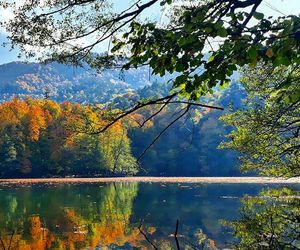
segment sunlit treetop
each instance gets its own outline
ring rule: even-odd
[[[114,173],[121,173],[132,174],[137,172],[137,163],[131,152],[130,142],[127,131],[129,127],[135,125],[134,121],[128,121],[134,117],[128,116],[126,120],[120,121],[116,121],[100,133],[99,130],[103,129],[110,121],[105,119],[101,112],[94,110],[90,107],[77,104],[72,104],[67,101],[60,104],[50,100],[38,100],[28,97],[24,100],[15,98],[10,101],[0,104],[0,176],[24,174],[29,174],[33,176],[37,176],[42,174],[61,174],[65,175],[69,173],[85,174],[91,171],[97,172],[106,171]]]
[[[15,5],[7,3],[1,3],[15,10],[15,17],[5,24],[13,47],[18,45],[25,54],[30,57],[36,56],[43,60],[56,60],[63,63],[78,64],[85,62],[98,69],[105,67],[117,66],[126,69],[148,64],[154,74],[163,75],[176,72],[172,84],[174,92],[191,100],[198,101],[200,97],[212,91],[215,86],[226,86],[230,81],[230,77],[236,69],[245,65],[255,66],[259,61],[272,64],[275,68],[282,65],[286,66],[299,64],[300,60],[299,48],[300,44],[300,19],[298,14],[273,18],[256,11],[264,0],[223,0],[201,1],[151,0],[144,1],[138,0],[134,2],[126,9],[117,13],[110,5],[110,1],[100,0],[79,0],[67,1],[63,0],[31,1],[27,0],[22,4]],[[147,11],[150,7],[158,4],[167,9],[169,14],[165,25],[149,20],[141,20],[141,14]],[[104,42],[108,43],[107,53],[99,54],[99,46]],[[296,91],[297,95],[291,98],[291,102],[299,100],[300,86]],[[284,90],[289,84],[288,80],[279,88]],[[285,95],[284,91],[280,94]]]
[[[295,91],[299,86],[300,66],[292,68],[283,66],[274,70],[271,65],[259,65],[254,69],[245,66],[241,81],[247,93],[246,108],[229,113],[221,118],[226,124],[235,127],[228,136],[229,140],[220,146],[223,147],[233,149],[240,152],[241,169],[245,171],[254,171],[258,172],[264,176],[291,177],[300,177],[300,136],[300,121],[299,117],[300,111],[300,101],[291,103],[291,98],[282,98],[276,89],[285,82],[285,79],[289,79],[290,86],[284,91],[293,99]]]

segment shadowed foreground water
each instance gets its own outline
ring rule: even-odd
[[[177,238],[182,249],[213,249],[225,247],[234,241],[229,229],[221,225],[220,220],[230,220],[239,218],[240,199],[245,195],[256,195],[264,188],[281,186],[277,184],[234,184],[140,183],[127,183],[61,184],[50,185],[46,184],[22,185],[1,184],[0,189],[0,249],[135,249],[151,249],[151,243],[161,249],[175,249],[175,237],[176,219],[179,223]],[[293,188],[300,189],[300,184],[294,184]]]

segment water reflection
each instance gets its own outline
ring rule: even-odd
[[[100,187],[92,186],[88,187],[80,186],[47,187],[39,187],[16,189],[10,191],[5,188],[1,193],[0,199],[1,209],[0,215],[2,246],[5,249],[27,249],[81,249],[89,247],[93,250],[97,246],[105,246],[113,244],[117,246],[122,246],[127,242],[134,246],[139,246],[139,243],[142,239],[138,230],[130,227],[129,221],[132,211],[133,201],[137,194],[137,183],[122,183],[107,185]],[[15,232],[12,237],[11,232]]]
[[[281,229],[286,228],[285,233],[280,234],[286,240],[286,232],[299,232],[299,200],[297,195],[288,192],[288,199],[282,199],[283,195],[287,196],[288,189],[282,189],[285,193],[269,190],[262,193],[260,197],[255,197],[263,187],[262,185],[232,184],[223,185],[213,184],[202,185],[198,184],[162,184],[112,183],[108,184],[89,184],[53,186],[49,185],[17,186],[0,186],[0,249],[111,249],[151,249],[151,244],[159,249],[176,249],[175,232],[176,219],[180,219],[177,236],[181,249],[215,249],[229,245],[234,241],[229,226],[223,227],[220,220],[235,221],[229,225],[244,245],[244,249],[250,249],[248,244],[253,244],[248,238],[258,239],[259,233],[264,232],[258,225],[268,228],[267,219],[272,218],[272,225],[276,225],[276,231],[273,235],[274,242]],[[264,198],[277,194],[276,204]],[[241,218],[239,211],[241,205],[240,200],[246,194],[251,195],[242,200]],[[273,213],[271,217],[265,216],[268,211]],[[271,234],[266,229],[266,237]],[[295,234],[294,238],[300,236]]]
[[[247,196],[242,199],[242,206],[240,210],[241,214],[241,218],[237,220],[224,222],[233,229],[235,237],[239,239],[239,241],[235,248],[248,250],[249,249],[300,249],[300,192],[294,189],[288,188],[281,188],[277,189],[266,189],[262,191],[256,196]]]

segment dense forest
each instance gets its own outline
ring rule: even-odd
[[[127,134],[127,127],[121,122],[117,122],[104,133],[96,135],[92,135],[87,132],[102,126],[107,122],[100,119],[100,115],[87,106],[83,106],[66,102],[59,104],[53,101],[47,100],[36,100],[29,98],[25,100],[15,99],[0,105],[0,131],[1,135],[0,146],[0,171],[2,176],[8,176],[13,177],[25,175],[31,176],[68,175],[75,174],[80,175],[105,174],[132,174],[137,172],[137,166],[134,158],[131,153],[130,140]]]
[[[92,89],[88,89],[80,96],[81,104],[76,104],[75,99],[71,101],[55,102],[55,100],[64,100],[64,97],[57,98],[43,89],[39,89],[40,95],[35,95],[35,86],[30,80],[24,81],[32,90],[12,100],[13,94],[7,95],[2,101],[1,109],[3,122],[1,124],[2,141],[1,146],[1,176],[55,176],[76,175],[81,176],[96,175],[118,175],[131,174],[163,176],[238,176],[244,174],[239,171],[238,151],[242,153],[247,144],[243,138],[240,144],[226,143],[226,136],[231,132],[233,127],[246,126],[248,118],[250,138],[255,132],[257,149],[261,151],[258,158],[264,153],[269,165],[279,174],[279,169],[275,165],[283,166],[283,162],[275,158],[271,161],[269,156],[272,152],[267,153],[265,143],[267,143],[265,132],[273,111],[274,123],[279,115],[289,117],[291,124],[284,124],[288,121],[280,120],[288,129],[285,134],[289,137],[290,128],[297,134],[297,120],[298,104],[289,109],[286,114],[282,112],[289,106],[289,102],[285,101],[278,103],[273,95],[268,98],[267,93],[282,81],[276,76],[289,71],[284,68],[277,72],[271,72],[273,68],[263,67],[261,71],[246,69],[242,73],[241,83],[232,83],[229,89],[218,90],[204,98],[206,102],[224,107],[225,111],[214,110],[209,108],[193,108],[184,119],[180,120],[172,126],[143,154],[144,150],[149,146],[160,132],[167,126],[174,115],[182,109],[185,105],[175,103],[166,107],[162,111],[147,122],[147,126],[140,127],[142,121],[156,112],[161,106],[153,105],[143,108],[130,117],[131,122],[121,125],[124,132],[124,138],[111,130],[102,135],[94,135],[87,127],[87,123],[96,123],[102,119],[106,120],[104,109],[109,113],[113,110],[126,110],[131,108],[140,100],[148,100],[153,97],[160,98],[168,94],[170,87],[159,79],[143,87],[142,76],[136,83],[134,88],[119,88],[115,86],[111,87],[113,93],[109,98],[105,97],[105,90],[97,94],[98,99],[92,98],[95,94]],[[18,63],[4,66],[9,73],[16,64],[22,73],[17,77],[9,79],[3,78],[13,86],[18,83],[19,79],[30,74],[29,64]],[[297,137],[293,143],[281,144],[286,158],[290,152],[294,159],[293,168],[297,169]],[[252,131],[252,123],[265,116],[266,124],[261,124],[261,142],[257,136],[258,130]],[[120,143],[119,149],[124,151],[124,159],[113,155],[117,151],[109,149],[104,150],[104,144],[110,144],[110,148],[116,148],[119,139]],[[258,162],[254,159],[254,164],[250,162],[243,168],[248,171],[247,175],[251,175],[257,170]],[[264,74],[273,74],[274,86],[270,86],[267,81],[264,86],[258,79],[263,79]],[[55,64],[50,66],[53,72],[58,72],[61,66]],[[35,119],[37,128],[29,127],[31,117]],[[269,146],[278,133],[274,131],[269,139]],[[232,133],[231,137],[241,138],[238,129],[236,133]],[[89,112],[93,113],[94,118],[85,118]],[[105,81],[99,77],[94,78],[100,83]],[[69,139],[58,134],[70,134]],[[291,91],[297,86],[296,82],[290,87]],[[267,108],[264,107],[265,103],[274,103]],[[296,79],[298,73],[295,69],[293,74]],[[268,175],[270,171],[264,169],[263,173]],[[72,147],[69,143],[71,139],[75,143]],[[74,110],[66,112],[67,106]],[[253,141],[247,150],[254,147]],[[62,85],[60,91],[67,91]],[[253,113],[260,116],[254,119]],[[16,116],[15,112],[21,112],[22,114]],[[53,88],[52,82],[47,88]],[[247,107],[244,113],[240,110]],[[84,131],[77,131],[83,128],[85,122]],[[38,113],[43,117],[35,117]],[[75,123],[74,117],[79,117]],[[283,148],[291,145],[290,149]],[[37,63],[30,67],[37,67]],[[22,137],[16,136],[19,132]],[[56,143],[57,137],[61,140]],[[35,128],[39,132],[33,132]]]
[[[232,150],[220,149],[218,147],[222,141],[226,141],[226,135],[232,130],[232,126],[225,125],[219,118],[228,112],[230,108],[239,108],[243,107],[243,99],[246,95],[242,85],[234,83],[231,88],[223,91],[218,91],[206,98],[208,103],[213,103],[226,108],[225,112],[208,108],[198,108],[192,109],[186,117],[176,123],[166,131],[154,145],[145,153],[141,159],[141,164],[148,174],[154,175],[181,176],[239,176],[243,174],[238,169],[239,164],[237,160],[238,154]],[[145,129],[134,129],[129,131],[129,135],[132,140],[133,153],[138,157],[144,150],[169,123],[174,118],[174,114],[178,113],[184,106],[175,103],[166,108],[152,119],[152,126]],[[138,97],[142,98],[147,94],[154,94],[163,96],[166,92],[164,84],[154,83],[153,85],[144,88],[138,92]],[[152,107],[142,111],[143,116],[147,117],[147,113],[151,113]]]
[[[16,91],[20,101],[25,100],[29,106],[37,105],[47,113],[54,111],[45,110],[47,105],[59,108],[59,118],[53,117],[50,123],[39,127],[40,137],[33,142],[29,136],[23,136],[21,141],[31,146],[36,145],[38,149],[22,149],[11,139],[15,138],[14,133],[8,132],[7,123],[2,124],[4,136],[11,138],[2,146],[2,159],[14,165],[2,167],[2,176],[61,176],[70,175],[85,176],[98,174],[103,175],[116,175],[131,174],[164,176],[241,176],[236,158],[237,154],[230,150],[218,150],[218,145],[225,139],[225,135],[230,132],[230,126],[225,126],[218,118],[227,111],[215,111],[208,108],[199,108],[192,110],[187,118],[175,124],[167,130],[160,140],[153,144],[139,161],[141,168],[137,168],[137,159],[158,134],[167,126],[174,113],[183,108],[182,104],[175,104],[171,105],[141,128],[138,123],[159,109],[159,105],[154,105],[144,108],[131,117],[132,122],[126,128],[126,140],[122,139],[124,154],[135,158],[128,159],[132,165],[128,171],[125,163],[119,159],[116,163],[108,163],[108,158],[103,158],[107,153],[96,142],[100,136],[88,135],[88,130],[83,134],[79,135],[76,126],[82,126],[83,121],[72,124],[69,115],[78,116],[86,115],[86,112],[95,112],[96,120],[103,118],[103,112],[98,113],[100,108],[122,110],[132,107],[139,100],[146,100],[155,97],[160,98],[169,92],[170,87],[163,83],[164,78],[155,77],[145,87],[144,70],[136,71],[134,82],[128,75],[122,80],[130,80],[125,86],[119,83],[114,85],[106,82],[113,80],[111,72],[103,71],[104,78],[93,74],[92,69],[75,69],[73,72],[71,67],[57,64],[46,65],[17,63],[13,63],[0,66],[3,72],[11,72],[15,68],[19,69],[13,74],[7,75],[3,74],[2,81],[7,83],[6,89],[13,89],[17,86]],[[206,100],[224,107],[234,106],[236,108],[242,107],[245,95],[242,85],[234,84],[232,88],[221,91],[217,91]],[[63,79],[67,74],[73,90],[85,86],[84,91],[67,101],[69,96],[55,95],[51,90],[58,88],[60,92],[74,93],[68,89],[68,84],[57,85],[56,77]],[[62,136],[58,136],[62,141],[58,143],[45,132],[59,126],[64,133],[69,133],[76,146],[68,146],[68,139]],[[12,102],[16,93],[12,92],[2,96],[2,108]],[[81,107],[82,111],[64,112],[66,103],[77,108]],[[108,143],[114,144],[111,140],[117,139],[114,131],[110,130],[105,134],[112,133],[112,139],[102,136],[102,141],[109,139]],[[47,84],[41,84],[32,80],[33,76],[40,79],[48,78]],[[29,166],[17,167],[17,161],[21,162],[25,159],[29,159]],[[56,152],[45,152],[47,147]],[[57,149],[53,149],[54,145],[62,145]],[[26,157],[21,155],[29,150]],[[69,124],[63,120],[69,119]],[[21,131],[23,135],[29,132]],[[27,90],[22,89],[26,84]],[[39,156],[34,153],[39,151]],[[28,125],[24,125],[21,130]]]

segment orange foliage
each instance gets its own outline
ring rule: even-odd
[[[39,107],[33,106],[28,113],[28,118],[29,122],[28,126],[29,132],[29,136],[30,140],[34,141],[38,141],[41,129],[45,129],[46,127],[46,120],[44,115],[44,111]]]
[[[40,219],[40,217],[36,215],[35,215],[30,218],[31,229],[30,227],[30,233],[33,240],[35,240],[39,239],[42,231],[42,225]]]
[[[147,244],[137,228],[128,231],[127,229],[129,225],[129,219],[121,219],[122,215],[111,214],[111,217],[107,220],[102,221],[93,225],[94,229],[92,235],[85,228],[87,222],[80,218],[73,209],[66,209],[64,220],[63,235],[59,234],[54,234],[42,226],[40,215],[34,215],[29,218],[29,233],[30,237],[28,238],[19,233],[14,234],[11,240],[10,234],[2,238],[5,246],[11,245],[10,250],[41,250],[52,249],[55,245],[59,244],[59,248],[54,249],[64,249],[73,250],[78,249],[78,245],[83,246],[87,249],[96,249],[97,246],[108,246],[112,244],[115,244],[122,247],[126,242],[130,243],[131,245],[140,249],[147,249]],[[149,228],[148,231],[154,234],[155,228]],[[78,223],[82,223],[81,227]]]
[[[156,232],[156,228],[154,227],[148,227],[147,232],[150,234],[154,234]]]
[[[149,128],[153,126],[153,121],[151,120],[149,120],[145,122],[145,116],[141,114],[137,113],[133,113],[135,114],[130,114],[127,119],[128,119],[129,122],[132,127],[138,127],[142,125],[143,125],[144,128]]]
[[[129,146],[130,142],[127,133],[127,129],[125,125],[125,121],[119,121],[113,124],[105,133],[92,136],[88,134],[102,129],[109,121],[105,119],[105,112],[103,109],[98,112],[94,111],[92,107],[78,104],[72,104],[67,101],[60,104],[49,100],[35,100],[28,97],[24,100],[16,98],[10,101],[0,104],[0,150],[3,144],[6,148],[10,147],[11,151],[12,159],[15,169],[24,173],[28,173],[40,167],[31,166],[32,159],[40,152],[42,152],[40,157],[41,165],[49,160],[54,161],[54,167],[58,174],[66,165],[58,161],[67,159],[72,166],[70,155],[80,156],[76,160],[80,161],[83,154],[89,154],[89,158],[93,154],[97,155],[99,169],[104,168],[114,172],[117,164],[119,155],[123,152],[124,145]],[[82,153],[82,148],[87,151]],[[102,159],[106,161],[104,166]]]
[[[8,250],[9,249],[14,250],[44,250],[49,249],[51,245],[54,240],[54,237],[50,234],[48,230],[42,227],[41,221],[39,215],[35,215],[29,218],[29,227],[30,239],[26,240],[24,239],[22,234],[18,233],[13,234],[12,236],[8,235],[3,239],[4,246],[6,246]],[[10,244],[10,249],[9,247]]]

